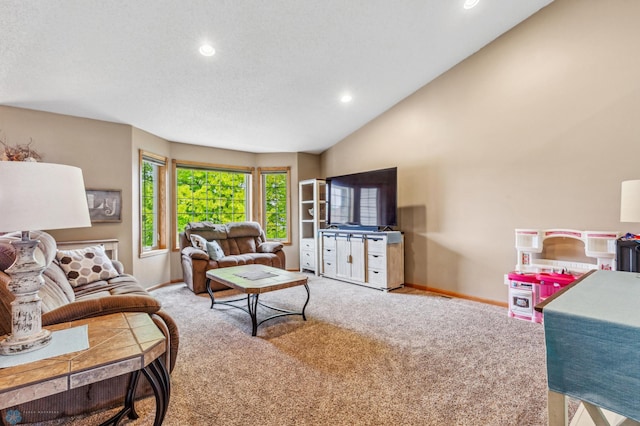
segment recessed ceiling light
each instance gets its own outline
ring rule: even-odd
[[[479,2],[479,0],[465,0],[463,7],[466,9],[470,9],[476,6]]]
[[[215,53],[215,48],[212,46],[208,44],[204,44],[200,46],[199,51],[203,56],[213,56]]]
[[[341,102],[343,103],[347,103],[351,102],[353,98],[352,95],[348,94],[344,94],[340,99]]]

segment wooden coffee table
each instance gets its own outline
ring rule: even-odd
[[[211,309],[217,304],[224,304],[245,311],[250,315],[252,322],[252,336],[256,336],[258,326],[265,322],[278,317],[293,315],[301,315],[306,322],[305,310],[310,298],[310,294],[307,282],[307,276],[268,266],[252,264],[233,267],[228,267],[209,270],[206,274],[206,287],[211,299]],[[303,285],[307,293],[307,298],[300,312],[291,311],[267,305],[259,302],[259,294],[292,287]],[[245,297],[224,301],[216,301],[211,286],[212,280],[247,294],[247,308],[233,304],[234,302],[243,301]],[[278,313],[263,319],[258,322],[257,317],[258,305]]]

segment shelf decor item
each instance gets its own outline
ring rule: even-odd
[[[17,145],[13,146],[7,145],[4,141],[0,140],[0,145],[3,145],[2,151],[0,154],[0,161],[20,161],[37,162],[42,160],[41,155],[31,148],[32,140],[26,145]]]
[[[41,300],[37,293],[44,283],[42,272],[47,266],[36,260],[35,251],[39,241],[30,239],[30,231],[59,229],[91,226],[89,216],[82,173],[81,169],[71,166],[47,163],[16,161],[0,161],[0,233],[21,231],[21,239],[11,242],[15,250],[15,261],[6,271],[11,278],[7,288],[16,297],[12,304],[12,323],[11,334],[0,342],[0,355],[19,354],[43,348],[51,341],[51,332],[41,327]]]

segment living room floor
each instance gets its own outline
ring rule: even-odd
[[[299,317],[284,317],[261,325],[257,337],[252,337],[248,314],[239,310],[225,307],[211,309],[208,294],[195,295],[182,284],[163,287],[151,292],[179,325],[182,345],[172,377],[172,395],[164,425],[205,424],[317,425],[332,424],[369,425],[426,425],[445,424],[468,425],[546,425],[546,378],[544,336],[542,325],[510,318],[504,308],[439,295],[406,287],[388,293],[308,274],[311,297],[305,322]],[[262,295],[267,303],[295,309],[305,300],[304,288],[296,287]],[[152,424],[153,400],[147,399],[137,404],[141,419],[130,424]],[[66,419],[62,424],[78,425],[106,420],[109,413],[103,412],[81,419]],[[232,291],[223,291],[219,297],[234,295]]]

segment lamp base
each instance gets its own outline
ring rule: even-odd
[[[7,285],[9,290],[16,298],[11,302],[12,318],[12,324],[11,333],[7,338],[0,342],[0,355],[14,355],[37,350],[46,346],[51,340],[51,332],[41,327],[41,300],[38,293],[44,282],[42,275],[45,265],[38,263],[34,256],[35,249],[39,241],[29,239],[29,231],[23,231],[21,240],[12,241],[16,254],[15,262],[6,271],[12,279]]]
[[[51,341],[51,332],[43,328],[39,333],[21,338],[15,338],[14,336],[10,336],[1,341],[0,342],[0,355],[14,355],[34,351],[42,348],[48,345]]]

